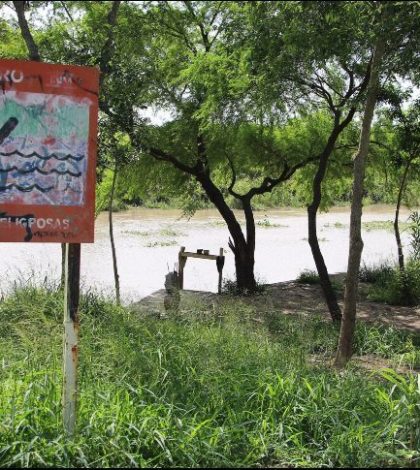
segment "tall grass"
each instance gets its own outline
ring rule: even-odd
[[[77,435],[71,440],[63,435],[61,421],[61,330],[62,292],[31,287],[15,291],[0,304],[0,467],[159,467],[334,466],[409,466],[419,464],[419,418],[420,384],[414,374],[399,375],[391,370],[375,373],[364,372],[353,367],[339,374],[322,361],[316,367],[307,359],[315,354],[327,358],[334,352],[338,331],[322,319],[280,316],[277,312],[262,314],[238,300],[227,300],[212,312],[199,305],[164,320],[142,317],[91,294],[84,296],[82,303],[79,420]],[[358,331],[358,350],[390,356],[393,347],[401,354],[418,349],[413,336],[363,326]]]

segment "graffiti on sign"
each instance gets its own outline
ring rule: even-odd
[[[0,241],[41,241],[81,243],[93,241],[94,198],[98,73],[96,69],[90,68],[43,64],[32,62],[0,61]]]

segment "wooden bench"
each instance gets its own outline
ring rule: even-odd
[[[218,293],[221,294],[222,284],[222,273],[224,265],[225,259],[223,253],[223,248],[220,248],[219,255],[211,255],[208,250],[199,250],[195,253],[185,251],[185,247],[181,247],[178,257],[179,281],[179,289],[183,289],[184,281],[184,269],[188,258],[196,258],[216,261],[216,264],[219,275],[218,286]]]

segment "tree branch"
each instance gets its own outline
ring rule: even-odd
[[[211,48],[211,44],[209,40],[208,34],[209,33],[205,31],[205,28],[202,22],[198,19],[193,7],[189,1],[183,1],[183,3],[186,7],[191,16],[194,20],[197,26],[199,27],[201,35],[206,52],[209,52]]]
[[[41,58],[37,44],[35,42],[30,30],[27,20],[25,16],[25,1],[12,1],[18,18],[18,22],[21,32],[22,37],[25,43],[28,50],[28,55],[30,60],[40,62]]]
[[[71,22],[74,22],[74,20],[68,8],[67,7],[66,2],[64,1],[60,1],[60,3],[64,9],[67,15]]]
[[[297,170],[305,166],[310,163],[317,161],[318,157],[319,156],[306,159],[295,165],[291,167],[286,163],[280,176],[277,178],[266,177],[263,181],[259,187],[255,187],[250,189],[242,198],[246,199],[250,199],[256,195],[261,195],[272,191],[277,185],[290,179]]]
[[[172,36],[182,40],[190,51],[195,55],[197,55],[197,50],[194,45],[189,39],[186,34],[184,30],[180,30],[175,27],[169,23],[168,23],[161,17],[159,17],[158,21],[161,25],[165,27]],[[169,10],[173,10],[169,2],[165,2],[165,3]]]
[[[145,153],[147,153],[155,159],[161,161],[170,163],[178,169],[193,176],[197,176],[197,171],[195,167],[191,167],[183,163],[172,155],[160,149],[152,147],[142,146]]]
[[[112,71],[111,63],[111,58],[115,48],[114,37],[114,31],[117,21],[118,12],[121,4],[121,0],[115,0],[112,2],[112,6],[108,14],[107,20],[108,32],[107,39],[103,47],[101,52],[101,56],[99,62],[99,66],[101,73],[100,82],[101,84],[108,74]]]
[[[225,154],[230,166],[232,174],[232,178],[230,186],[228,188],[228,192],[234,197],[241,200],[243,199],[243,196],[233,190],[237,180],[237,176],[235,168],[232,160],[230,156],[229,156],[226,151]]]

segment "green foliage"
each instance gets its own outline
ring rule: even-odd
[[[109,170],[105,170],[101,182],[97,186],[96,190],[95,211],[96,217],[101,212],[109,209],[111,189],[112,189],[113,171]],[[126,209],[127,206],[122,200],[121,194],[117,193],[114,197],[112,210],[115,212]]]
[[[305,270],[301,272],[296,280],[296,282],[303,284],[307,284],[311,285],[320,284],[320,279],[318,273],[315,271],[309,270]],[[335,279],[330,279],[331,284],[334,291],[339,292],[344,288],[341,282]],[[322,239],[318,240],[322,242]]]
[[[75,437],[69,440],[61,430],[62,292],[30,288],[15,291],[0,304],[0,466],[5,467],[142,467],[343,466],[413,466],[419,462],[418,407],[420,390],[414,374],[402,375],[389,370],[371,374],[353,367],[339,374],[321,362],[315,365],[305,360],[316,351],[317,357],[331,358],[339,331],[323,320],[267,314],[255,322],[257,310],[239,301],[225,300],[211,316],[204,306],[197,305],[165,321],[140,317],[125,308],[119,308],[91,293],[84,296],[81,312],[79,427]],[[390,328],[359,326],[357,332],[357,351],[389,357],[417,352],[413,337]]]
[[[297,278],[297,282],[304,284],[319,284],[320,280],[317,271],[305,270],[304,271],[300,273],[299,277]]]
[[[375,266],[368,266],[364,264],[360,269],[359,274],[359,280],[362,282],[383,284],[387,282],[392,275],[393,267],[387,263],[383,263]]]
[[[260,295],[264,293],[266,288],[265,284],[260,281],[261,280],[256,279],[256,283],[255,290],[251,293],[246,290],[240,289],[237,284],[236,280],[228,279],[223,279],[222,288],[222,293],[227,295],[234,296]]]
[[[0,19],[0,59],[27,59],[27,51],[24,44],[23,40],[19,32],[11,27],[5,19]],[[0,11],[6,7],[0,5]]]
[[[159,240],[161,241],[150,242],[145,245],[145,246],[149,248],[162,247],[175,246],[179,243],[177,241],[173,240]]]
[[[368,294],[369,299],[375,301],[384,302],[393,305],[399,305],[414,306],[420,304],[420,263],[415,260],[410,260],[403,271],[397,268],[391,269],[385,267],[377,273],[373,285]]]
[[[411,246],[413,259],[418,262],[420,262],[420,213],[416,211],[410,215],[410,220],[412,221],[411,234],[410,244]]]

